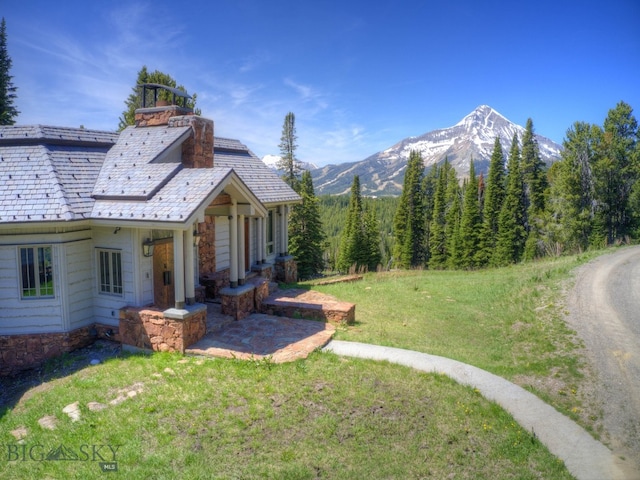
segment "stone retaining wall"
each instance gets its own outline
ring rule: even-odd
[[[0,376],[12,375],[20,371],[40,366],[47,360],[89,345],[99,338],[119,341],[118,328],[99,324],[89,325],[70,332],[62,333],[11,335],[0,336]]]

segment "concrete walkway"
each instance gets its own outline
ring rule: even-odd
[[[614,456],[608,448],[594,439],[588,432],[528,391],[502,378],[483,370],[451,359],[403,349],[352,342],[331,340],[322,350],[340,355],[375,360],[384,360],[423,371],[443,374],[462,384],[478,389],[484,397],[495,402],[510,413],[519,424],[528,431],[533,432],[552,454],[563,460],[569,472],[579,480],[613,480],[636,479],[640,478],[640,472],[628,472],[629,466]]]

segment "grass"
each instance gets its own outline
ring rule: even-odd
[[[267,361],[207,360],[163,354],[117,358],[41,386],[37,394],[27,395],[0,418],[0,478],[32,479],[103,478],[99,462],[117,460],[118,475],[127,479],[168,478],[258,478],[299,479],[326,478],[356,479],[369,478],[443,478],[504,479],[571,478],[563,464],[504,411],[472,389],[457,384],[443,376],[423,373],[388,363],[343,358],[327,353],[314,353],[306,360],[276,366]],[[39,456],[61,445],[84,461],[38,461]],[[78,400],[82,419],[73,423],[62,411],[63,407]],[[38,419],[51,414],[59,421],[54,432],[38,427]],[[9,432],[21,426],[29,431],[21,447]],[[94,401],[109,405],[103,411],[89,411],[86,404]],[[108,403],[120,395],[127,398],[116,406]],[[29,459],[29,451],[35,452],[35,460]]]
[[[409,349],[451,358],[479,367],[515,382],[529,389],[561,411],[590,428],[592,423],[580,400],[579,387],[583,377],[583,365],[579,341],[563,320],[565,313],[560,296],[573,269],[594,257],[597,253],[587,255],[563,257],[502,268],[476,271],[408,271],[367,274],[363,281],[314,287],[318,290],[356,304],[356,325],[340,330],[335,338]]]

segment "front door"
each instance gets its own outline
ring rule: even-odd
[[[153,256],[154,302],[156,307],[162,309],[172,308],[175,306],[174,273],[174,252],[172,239],[156,240]]]

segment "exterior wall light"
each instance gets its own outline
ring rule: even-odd
[[[150,239],[149,238],[142,244],[143,252],[143,256],[146,257],[152,257],[154,252],[154,242]]]

